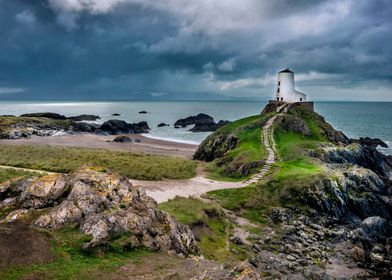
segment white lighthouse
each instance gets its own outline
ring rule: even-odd
[[[276,94],[275,100],[278,101],[290,103],[299,102],[303,102],[307,99],[305,94],[297,91],[295,89],[294,74],[295,73],[290,70],[287,68],[278,73],[277,83]]]

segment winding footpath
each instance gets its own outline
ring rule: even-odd
[[[263,127],[261,133],[261,139],[267,153],[267,159],[259,172],[250,178],[242,182],[228,182],[212,180],[205,177],[205,175],[200,169],[197,176],[191,179],[179,180],[165,180],[157,181],[129,180],[132,184],[145,190],[147,194],[155,199],[159,203],[165,202],[178,196],[185,197],[193,196],[194,197],[201,197],[201,195],[207,192],[217,190],[239,188],[247,186],[260,180],[270,171],[272,166],[276,160],[275,143],[273,137],[273,125],[277,117],[288,111],[288,104],[284,104],[277,108],[277,114],[270,118]],[[0,165],[0,169],[11,169],[23,171],[34,172],[42,174],[54,174],[54,172],[49,172],[47,171]]]
[[[195,197],[199,197],[205,193],[210,191],[245,187],[262,179],[270,170],[276,159],[275,144],[273,137],[273,125],[277,117],[280,116],[288,111],[289,106],[288,104],[284,104],[277,108],[277,114],[270,118],[262,128],[262,142],[268,154],[267,159],[259,172],[250,178],[242,182],[225,182],[207,179],[202,173],[195,177],[187,180],[174,180],[152,181],[145,181],[131,180],[132,184],[142,187],[148,195],[152,197],[159,203],[165,202],[177,196],[186,197],[192,196]]]

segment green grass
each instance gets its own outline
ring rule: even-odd
[[[301,204],[299,200],[303,191],[305,191],[307,186],[311,185],[323,176],[322,168],[317,165],[305,160],[296,160],[277,163],[275,167],[277,171],[272,174],[270,179],[243,188],[233,189],[218,190],[207,193],[208,197],[215,200],[224,208],[234,211],[239,215],[257,224],[265,224],[267,215],[272,208],[277,207],[294,207],[301,208]]]
[[[84,235],[77,229],[69,229],[67,230],[58,231],[47,233],[51,235],[52,245],[52,252],[54,259],[52,262],[40,264],[20,266],[16,266],[0,270],[0,279],[9,280],[26,278],[31,279],[38,275],[40,279],[96,279],[96,275],[100,275],[114,271],[119,267],[130,261],[136,263],[147,256],[153,253],[145,250],[121,251],[112,249],[104,254],[98,254],[92,251],[87,252],[82,250],[82,244],[90,239]]]
[[[304,158],[306,157],[306,153],[307,151],[316,149],[320,142],[318,139],[304,136],[293,132],[284,131],[279,128],[274,128],[274,137],[279,158],[283,160],[292,160]]]
[[[231,134],[236,136],[238,140],[235,148],[227,152],[224,158],[216,160],[208,164],[205,170],[208,174],[208,177],[212,179],[226,181],[239,181],[249,177],[257,170],[253,170],[249,175],[245,176],[237,172],[239,167],[244,164],[265,159],[267,158],[267,153],[261,139],[263,123],[274,114],[266,114],[264,115],[257,115],[238,120],[227,125],[226,125],[215,132],[216,135],[226,134],[227,135]]]
[[[100,166],[130,178],[149,180],[159,180],[164,178],[175,179],[181,179],[190,178],[196,175],[196,162],[176,157],[149,155],[141,153],[112,151],[100,149],[77,148],[73,147],[19,145],[0,145],[0,165],[5,165],[57,172],[69,172],[74,170],[85,164],[90,164]]]
[[[159,208],[173,216],[180,222],[191,226],[191,228],[198,227],[199,233],[199,245],[203,256],[209,259],[213,259],[221,262],[236,259],[244,259],[246,256],[242,254],[236,256],[231,253],[227,248],[229,232],[231,231],[231,226],[220,209],[215,205],[211,203],[205,202],[199,199],[191,198],[185,198],[177,197],[165,203],[159,204]]]
[[[34,172],[23,171],[12,169],[14,168],[0,168],[0,183],[2,183],[11,179],[16,178],[22,177],[22,178],[26,177],[37,176],[41,176],[41,174]]]

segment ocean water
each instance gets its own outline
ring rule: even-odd
[[[155,101],[109,102],[86,102],[20,101],[0,101],[0,115],[19,115],[24,113],[41,112],[54,112],[70,116],[82,114],[95,114],[102,118],[96,122],[102,123],[107,120],[115,118],[131,122],[147,121],[152,130],[147,136],[149,137],[189,143],[199,143],[210,133],[194,133],[187,131],[192,127],[176,129],[172,126],[176,120],[200,113],[210,114],[216,120],[228,120],[232,121],[240,118],[260,113],[267,102],[259,101],[234,102],[226,101],[209,102]],[[392,104],[387,102],[315,102],[315,110],[326,118],[336,129],[341,130],[349,137],[356,138],[368,136],[380,138],[388,144],[391,148],[381,150],[387,154],[392,154]],[[164,122],[171,126],[158,128],[157,124]],[[121,113],[120,117],[112,117],[112,113]],[[147,111],[149,114],[138,114],[142,110]]]

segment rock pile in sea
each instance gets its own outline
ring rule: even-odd
[[[122,120],[118,120],[114,119],[113,120],[109,120],[100,125],[98,129],[97,128],[97,133],[104,134],[112,135],[121,134],[132,134],[147,133],[151,130],[150,129],[147,123],[148,122],[143,121],[138,123],[128,123]]]
[[[83,167],[67,175],[59,174],[48,175],[40,178],[21,179],[5,182],[0,185],[0,210],[6,212],[5,218],[0,223],[22,222],[29,223],[34,227],[49,229],[57,229],[78,227],[81,232],[91,237],[90,241],[84,244],[84,249],[110,245],[114,237],[123,236],[122,245],[128,249],[142,247],[154,250],[166,251],[170,253],[185,256],[198,253],[198,247],[193,234],[189,227],[179,224],[174,218],[156,208],[158,204],[143,191],[133,186],[127,178],[112,174],[96,168],[88,167]]]
[[[216,123],[215,123],[213,118],[210,116],[206,114],[201,113],[195,116],[190,116],[186,118],[177,120],[174,125],[175,128],[186,127],[190,125],[194,125],[194,127],[188,131],[197,132],[207,132],[214,131],[231,122],[222,120]]]

